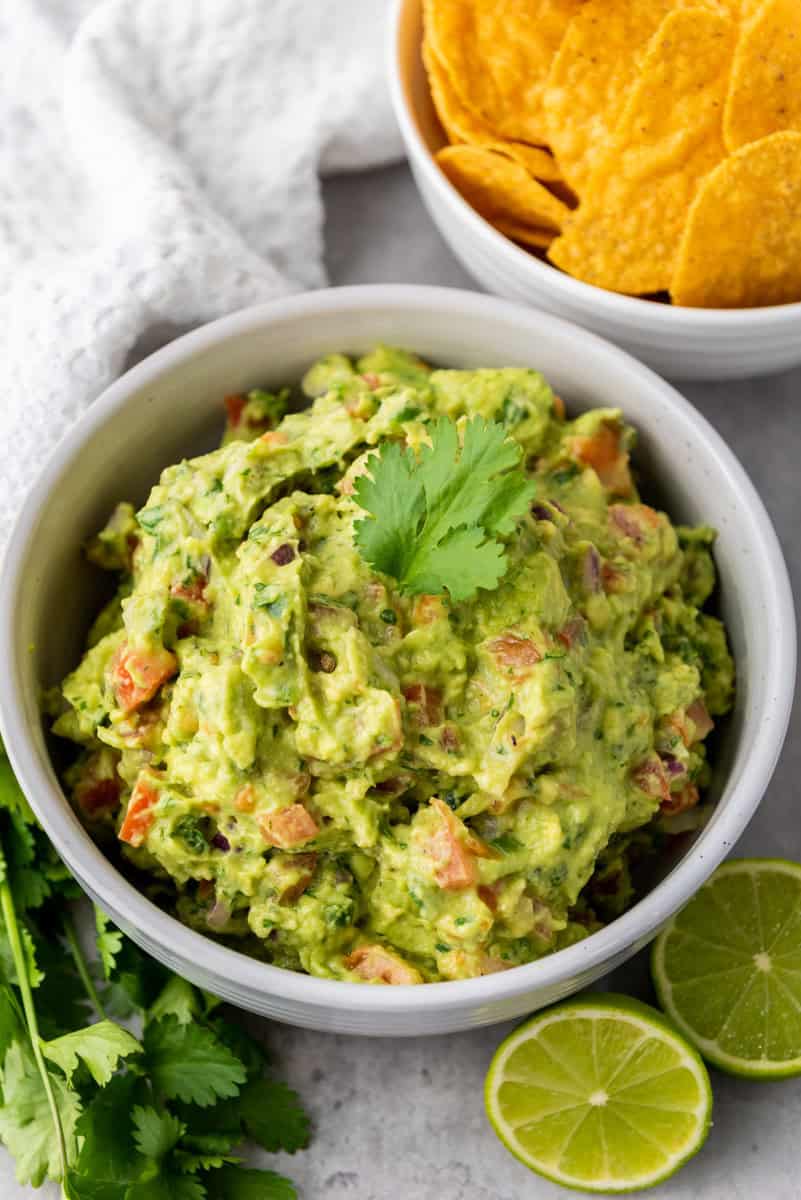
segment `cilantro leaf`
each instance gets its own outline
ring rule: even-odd
[[[264,1171],[234,1166],[228,1166],[214,1172],[211,1183],[215,1200],[297,1200],[297,1192],[289,1180],[271,1171]]]
[[[199,1016],[200,1004],[197,991],[189,982],[177,976],[172,976],[152,1005],[148,1014],[148,1021],[158,1020],[172,1014],[181,1025],[189,1024]]]
[[[119,1075],[96,1094],[79,1119],[76,1130],[81,1142],[80,1153],[69,1175],[70,1192],[79,1200],[122,1200],[128,1185],[140,1177],[147,1163],[134,1146],[129,1122],[120,1116],[131,1111],[138,1082],[133,1075]]]
[[[310,1123],[296,1093],[284,1083],[267,1079],[262,1079],[248,1084],[242,1091],[240,1098],[240,1111],[244,1129],[249,1137],[267,1151],[272,1152],[283,1150],[293,1153],[309,1144]]]
[[[84,1063],[97,1084],[103,1086],[111,1079],[121,1060],[141,1051],[141,1045],[133,1036],[120,1026],[107,1019],[87,1027],[64,1035],[52,1041],[43,1043],[42,1050],[46,1057],[60,1067],[70,1082],[80,1060]]]
[[[47,1178],[57,1180],[61,1178],[62,1164],[59,1145],[54,1135],[53,1117],[44,1085],[30,1050],[22,1041],[16,1041],[8,1048],[1,1073],[3,1105],[0,1109],[0,1138],[16,1160],[16,1177],[21,1184],[29,1183],[36,1188]],[[69,1160],[75,1156],[75,1128],[81,1109],[79,1096],[62,1080],[52,1075],[50,1082]]]
[[[125,1193],[125,1200],[205,1200],[207,1193],[205,1186],[197,1179],[192,1176],[169,1172],[152,1179],[132,1184]]]
[[[228,1047],[242,1063],[246,1070],[248,1079],[261,1078],[265,1067],[269,1061],[269,1056],[265,1047],[238,1025],[219,1016],[209,1022],[210,1027],[222,1043]]]
[[[11,988],[6,986],[0,986],[0,1063],[4,1060],[9,1047],[19,1038],[23,1031],[22,1016],[14,994]]]
[[[410,594],[440,594],[447,590],[455,601],[469,599],[479,588],[494,589],[508,568],[504,548],[494,535],[510,535],[534,494],[536,485],[520,469],[522,448],[507,436],[503,426],[476,416],[464,425],[461,448],[457,426],[444,416],[430,427],[431,445],[422,447],[417,458],[413,450],[391,443],[367,460],[368,473],[355,478],[354,499],[368,515],[355,524],[355,540],[362,557],[374,568],[397,579],[402,590]]]
[[[120,952],[123,942],[123,934],[113,926],[110,920],[100,908],[95,906],[96,943],[102,966],[105,979],[110,980],[115,967],[116,959]]]
[[[216,1099],[235,1096],[246,1079],[246,1071],[239,1059],[209,1030],[198,1024],[182,1025],[173,1014],[147,1024],[144,1034],[145,1061],[155,1086],[169,1098],[175,1098],[203,1106],[211,1105]]]
[[[36,825],[36,819],[17,781],[5,752],[2,742],[0,742],[0,808],[18,815],[25,824]]]
[[[151,1107],[135,1106],[132,1115],[134,1141],[141,1154],[148,1158],[159,1161],[167,1155],[177,1144],[186,1131],[186,1127],[183,1122],[166,1110],[159,1112]]]

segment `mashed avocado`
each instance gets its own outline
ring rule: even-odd
[[[535,959],[583,936],[630,901],[628,849],[650,839],[643,827],[694,807],[706,780],[705,739],[732,701],[733,669],[722,624],[702,609],[715,584],[710,529],[683,529],[638,499],[628,464],[634,434],[615,409],[592,410],[571,421],[539,373],[525,369],[432,370],[407,353],[380,347],[356,362],[335,354],[314,365],[303,380],[305,407],[287,392],[227,397],[229,424],[220,450],[166,469],[141,511],[121,503],[88,550],[95,563],[118,573],[118,592],[95,621],[83,661],[61,686],[54,730],[82,747],[66,778],[77,811],[96,837],[119,845],[145,887],[187,923],[281,966],[335,979],[409,983],[476,976]],[[458,423],[475,414],[497,421],[521,446],[538,495],[505,544],[509,568],[497,588],[455,605],[444,595],[402,596],[393,579],[369,568],[354,545],[354,479],[369,466],[367,453],[390,438],[416,449],[427,442],[427,421],[443,414]]]

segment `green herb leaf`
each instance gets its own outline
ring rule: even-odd
[[[54,1134],[53,1116],[43,1081],[29,1048],[21,1041],[15,1041],[7,1051],[0,1074],[3,1102],[0,1112],[0,1138],[16,1161],[16,1176],[19,1182],[37,1187],[47,1178],[57,1180],[62,1178],[62,1163],[58,1141]],[[52,1074],[50,1081],[69,1161],[75,1155],[75,1128],[81,1109],[79,1096],[63,1081]]]
[[[197,1024],[182,1025],[173,1014],[145,1026],[144,1041],[146,1065],[156,1087],[170,1099],[175,1098],[204,1107],[213,1103],[216,1099],[235,1096],[246,1079],[246,1071],[239,1059],[207,1029]]]
[[[125,1193],[125,1200],[205,1200],[207,1193],[205,1186],[197,1179],[190,1175],[184,1175],[170,1172],[153,1179],[133,1184]]]
[[[102,1086],[110,1080],[121,1060],[142,1051],[141,1045],[133,1036],[120,1026],[108,1020],[103,1020],[86,1028],[69,1033],[42,1045],[42,1050],[46,1057],[60,1067],[70,1082],[80,1060],[85,1064],[96,1083]]]
[[[177,976],[172,976],[149,1010],[148,1021],[156,1021],[170,1015],[175,1017],[181,1025],[187,1025],[194,1021],[200,1014],[200,1003],[197,990],[187,981]]]
[[[214,1172],[211,1183],[215,1200],[297,1200],[297,1192],[289,1180],[271,1171],[263,1171],[233,1166],[228,1166]]]
[[[310,1133],[309,1120],[296,1094],[284,1083],[267,1079],[262,1079],[248,1084],[242,1091],[240,1098],[240,1112],[245,1130],[249,1137],[267,1151],[274,1152],[281,1150],[294,1153],[308,1144]]]
[[[118,1200],[125,1196],[128,1185],[138,1179],[147,1166],[147,1162],[135,1148],[127,1115],[134,1104],[138,1080],[131,1074],[117,1076],[96,1094],[79,1119],[76,1129],[81,1144],[80,1153],[69,1175],[69,1187],[76,1200]]]
[[[116,959],[121,949],[123,942],[123,934],[114,926],[106,915],[99,907],[95,906],[96,943],[102,966],[105,979],[109,980],[114,970]]]
[[[403,591],[412,594],[440,594],[447,590],[455,601],[469,599],[480,588],[495,589],[507,568],[505,551],[494,535],[509,535],[535,493],[535,484],[519,468],[522,448],[507,436],[502,426],[476,417],[465,424],[461,449],[456,424],[443,417],[430,427],[431,445],[422,448],[417,458],[413,450],[391,443],[367,460],[369,472],[356,478],[354,498],[369,515],[355,524],[355,540],[364,559],[375,568],[397,579]]]
[[[133,1134],[134,1142],[141,1154],[148,1158],[160,1161],[177,1145],[186,1130],[186,1126],[176,1117],[166,1110],[159,1112],[153,1108],[136,1106],[131,1115],[134,1130]]]

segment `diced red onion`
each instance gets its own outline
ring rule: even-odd
[[[601,566],[599,554],[594,546],[590,546],[585,553],[582,565],[582,580],[585,591],[589,593],[598,593],[601,588]]]
[[[231,847],[229,840],[225,835],[218,831],[211,839],[211,845],[216,848],[224,852],[229,852]]]
[[[686,767],[681,761],[674,756],[669,754],[662,754],[661,759],[669,776],[676,777],[686,774]]]
[[[217,900],[208,913],[206,919],[207,925],[214,930],[220,930],[226,925],[231,916],[231,910],[229,905],[225,901]]]

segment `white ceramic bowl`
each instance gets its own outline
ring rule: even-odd
[[[740,465],[708,423],[670,387],[630,357],[585,331],[527,308],[467,292],[387,285],[314,293],[243,311],[181,338],[127,373],[99,398],[62,444],[36,483],[15,527],[0,580],[0,717],[4,739],[23,788],[55,845],[83,886],[135,941],[174,970],[244,1008],[295,1024],[341,1032],[383,1035],[440,1033],[512,1018],[583,987],[641,948],[667,918],[690,897],[733,845],[757,806],[771,776],[785,733],[794,682],[795,625],[786,570],[770,520]],[[163,466],[211,446],[221,427],[221,398],[225,393],[295,381],[314,359],[329,351],[362,352],[379,340],[413,348],[432,361],[455,365],[523,365],[541,368],[574,412],[594,405],[619,405],[642,433],[636,463],[657,484],[646,493],[682,521],[709,521],[721,531],[717,549],[723,608],[739,670],[738,706],[726,729],[715,780],[716,812],[697,842],[650,895],[601,932],[542,961],[488,977],[417,987],[374,987],[315,979],[256,962],[190,930],[154,906],[129,884],[83,830],[63,794],[50,760],[39,704],[41,686],[57,681],[79,660],[85,631],[98,605],[98,575],[81,560],[81,541],[101,525],[115,501],[125,496],[141,503]]]
[[[387,64],[394,107],[415,179],[428,211],[452,251],[479,284],[499,296],[532,304],[571,320],[615,342],[672,379],[715,379],[738,378],[780,371],[801,363],[801,303],[733,311],[676,307],[616,294],[576,280],[522,249],[494,229],[467,204],[437,166],[432,154],[447,143],[432,104],[421,56],[422,0],[394,0],[388,33]]]

